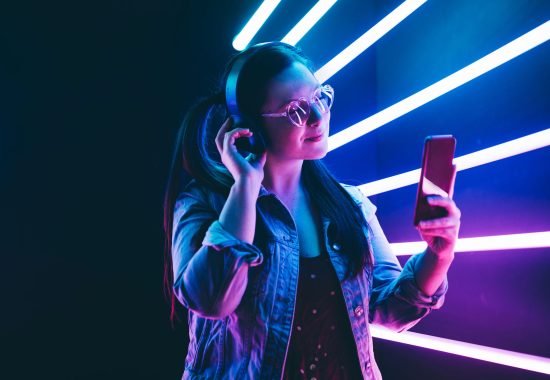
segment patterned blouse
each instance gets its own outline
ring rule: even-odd
[[[355,380],[363,378],[360,369],[357,351],[339,282],[327,252],[315,257],[300,257],[300,264],[298,290],[293,326],[284,375],[284,379],[292,380],[297,379],[318,380],[327,379],[334,380],[351,379]]]

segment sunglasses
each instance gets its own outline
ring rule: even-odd
[[[304,127],[306,124],[311,112],[311,106],[314,105],[323,113],[327,113],[332,106],[334,98],[334,90],[329,84],[319,87],[310,99],[303,97],[296,100],[293,100],[286,105],[286,111],[279,113],[270,113],[262,114],[263,117],[287,117],[291,123],[298,127]]]

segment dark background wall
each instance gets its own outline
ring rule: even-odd
[[[162,195],[175,133],[186,110],[199,96],[212,90],[227,58],[232,54],[231,40],[258,5],[258,0],[231,2],[135,1],[73,2],[20,2],[0,5],[0,118],[1,322],[2,361],[0,377],[8,379],[47,378],[63,379],[150,378],[175,379],[181,376],[186,348],[186,332],[183,323],[172,330],[162,292]],[[331,127],[336,132],[396,102],[472,62],[549,19],[550,2],[543,0],[434,0],[427,3],[330,81],[337,91]],[[343,182],[357,184],[418,168],[424,135],[450,133],[458,137],[457,156],[548,128],[550,109],[549,47],[548,42],[366,136],[327,155],[326,162]],[[422,321],[413,331],[536,355],[550,357],[549,248],[542,249],[458,254],[449,274],[451,284],[445,307]],[[545,148],[458,173],[455,200],[463,212],[461,237],[550,230],[549,151]],[[375,339],[376,358],[386,379],[444,378],[449,379],[539,379],[543,375]],[[398,5],[400,1],[340,1],[299,44],[320,67]],[[390,242],[418,240],[411,223],[414,185],[372,197]],[[280,39],[316,1],[283,3],[253,42]]]

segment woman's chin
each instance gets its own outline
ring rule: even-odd
[[[321,145],[323,146],[315,147],[317,148],[313,150],[313,149],[309,151],[306,155],[307,157],[303,159],[310,160],[322,159],[327,155],[328,151],[328,145],[329,144],[325,143]]]

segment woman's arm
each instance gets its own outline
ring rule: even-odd
[[[430,294],[425,293],[417,283],[417,277],[426,252],[411,256],[402,268],[389,243],[378,221],[376,215],[372,215],[368,222],[371,230],[371,242],[375,263],[373,273],[373,284],[369,301],[369,323],[380,325],[395,331],[402,331],[410,329],[433,310],[442,307],[444,300],[444,296],[448,288],[446,274],[434,292]],[[424,265],[424,269],[429,268]]]
[[[428,248],[423,252],[418,264],[417,271],[415,274],[416,282],[419,288],[425,295],[432,296],[441,285],[446,278],[448,270],[454,258],[454,254],[449,257],[441,257],[434,253]]]
[[[231,174],[234,180],[229,196],[221,212],[219,220],[225,230],[238,238],[251,244],[253,242],[256,220],[256,203],[264,174],[263,170],[266,160],[266,152],[259,156],[251,155],[246,158],[242,157],[236,146],[236,139],[243,137],[250,137],[254,134],[248,129],[238,128],[233,128],[233,118],[228,118],[218,132],[215,140],[222,162]]]
[[[434,309],[440,308],[443,304],[448,285],[445,267],[434,265],[434,261],[428,260],[430,253],[422,253],[411,256],[402,268],[387,239],[376,216],[376,206],[356,188],[348,187],[348,191],[358,200],[364,216],[369,226],[370,242],[374,257],[373,280],[369,301],[369,322],[378,325],[397,331],[402,331],[411,328]],[[422,284],[437,285],[431,294],[425,292],[426,288],[422,288],[417,281],[418,277],[422,283],[423,279],[428,279]],[[437,276],[433,275],[437,270]]]
[[[445,208],[447,212],[447,217],[421,221],[417,228],[423,240],[427,242],[428,248],[424,253],[419,263],[417,271],[415,275],[418,286],[426,295],[432,295],[441,284],[446,276],[448,270],[454,258],[454,250],[460,225],[460,211],[455,204],[450,198],[446,198],[439,196],[434,195],[426,197],[428,202],[431,206],[436,206]]]
[[[215,210],[209,204],[207,191],[194,184],[177,200],[175,208],[172,251],[174,275],[174,292],[182,304],[204,318],[221,319],[234,311],[238,306],[246,289],[248,278],[248,267],[261,264],[263,256],[260,250],[252,244],[255,226],[255,206],[258,193],[250,187],[243,187],[244,183],[235,183],[232,188],[219,217]]]
[[[238,138],[252,136],[251,130],[240,128],[232,128],[233,122],[229,117],[220,128],[215,140],[222,162],[235,180],[219,216],[209,205],[206,190],[184,194],[182,202],[176,206],[172,251],[174,274],[174,292],[182,304],[203,317],[220,319],[233,312],[238,306],[246,289],[248,281],[248,267],[261,264],[263,256],[260,250],[253,245],[256,223],[256,204],[264,174],[263,169],[266,159],[266,153],[245,158],[238,152],[235,143]]]
[[[219,221],[225,230],[239,239],[251,244],[254,239],[256,220],[256,203],[261,185],[254,181],[245,178],[241,178],[233,185],[230,191],[229,196],[220,214]]]

